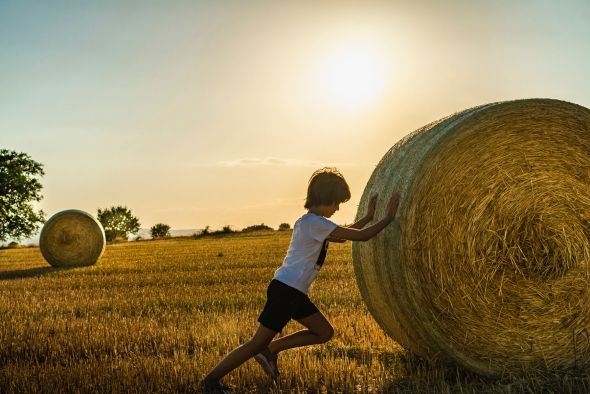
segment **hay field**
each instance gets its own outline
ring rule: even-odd
[[[38,248],[0,250],[0,393],[120,392],[131,393],[162,392],[195,392],[199,379],[228,351],[248,338],[257,326],[256,319],[264,303],[266,286],[284,257],[291,236],[289,232],[259,232],[197,239],[179,238],[157,241],[143,241],[108,245],[99,265],[71,269],[50,267],[42,258]],[[382,332],[368,312],[360,296],[353,273],[350,244],[331,244],[328,257],[310,295],[337,330],[334,338],[326,344],[283,352],[278,357],[283,377],[272,384],[252,359],[223,380],[240,392],[528,392],[548,391],[563,392],[582,392],[590,389],[589,378],[582,372],[548,373],[520,381],[484,379],[451,366],[431,365],[408,354]],[[300,329],[298,323],[290,322],[284,334]]]

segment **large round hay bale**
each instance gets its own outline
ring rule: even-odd
[[[40,247],[43,257],[54,267],[66,267],[83,266],[95,264],[103,253],[106,243],[104,231],[101,224],[91,215],[81,210],[65,210],[55,214],[44,224],[40,236]]]
[[[384,330],[402,345],[423,356],[455,362],[479,373],[493,375],[590,365],[590,306],[589,302],[590,224],[590,110],[574,104],[551,99],[530,99],[489,104],[466,110],[425,126],[403,139],[387,152],[373,173],[363,193],[357,217],[364,215],[370,196],[378,192],[381,202],[375,217],[383,217],[387,198],[396,190],[402,197],[395,221],[371,241],[353,244],[354,267],[361,293],[371,313]]]

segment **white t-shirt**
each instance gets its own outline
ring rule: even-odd
[[[327,236],[338,226],[324,217],[311,213],[307,213],[298,219],[294,225],[293,234],[287,254],[281,266],[275,272],[274,279],[278,280],[306,294],[308,293],[311,284],[316,277],[324,261],[327,251],[328,245]]]

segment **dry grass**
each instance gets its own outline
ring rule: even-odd
[[[98,265],[69,269],[48,267],[37,248],[0,250],[0,393],[120,392],[131,393],[160,392],[194,392],[199,380],[225,353],[248,338],[257,326],[256,319],[263,305],[267,283],[283,258],[290,239],[290,232],[263,232],[214,238],[145,241],[109,245]],[[334,326],[337,334],[328,344],[287,351],[279,357],[283,377],[275,384],[270,383],[254,361],[250,361],[230,374],[225,381],[241,392],[474,392],[532,392],[542,390],[565,392],[586,391],[590,386],[587,376],[572,374],[536,377],[516,381],[484,379],[456,368],[428,364],[408,354],[384,334],[368,313],[357,289],[353,273],[349,244],[333,244],[324,267],[310,295]],[[301,328],[293,322],[286,327],[285,334]]]

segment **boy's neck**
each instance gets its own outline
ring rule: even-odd
[[[308,212],[309,213],[314,214],[320,216],[325,216],[323,215],[319,212],[318,211],[313,209],[309,209]]]
[[[324,207],[317,207],[315,206],[308,209],[308,213],[311,213],[316,215],[325,217],[327,214],[323,208]]]
[[[316,215],[322,216],[326,218],[330,218],[335,212],[339,210],[339,204],[332,204],[330,205],[320,205],[312,206],[308,209],[308,213],[312,213]]]

